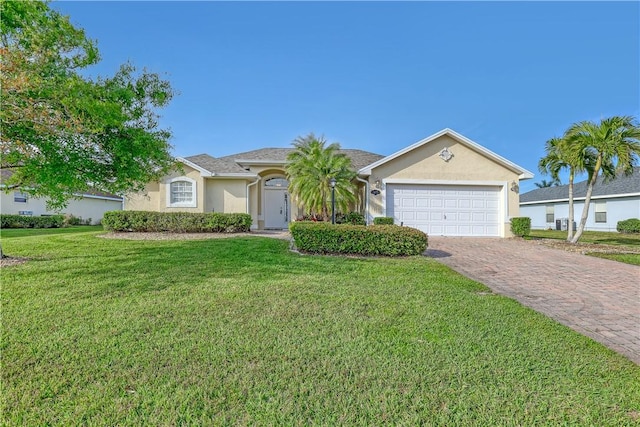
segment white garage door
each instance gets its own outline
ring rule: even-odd
[[[394,217],[395,223],[420,229],[429,235],[460,236],[499,236],[500,220],[499,216],[500,204],[500,187],[429,185],[387,185],[387,216]]]

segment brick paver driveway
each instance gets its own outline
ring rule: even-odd
[[[428,255],[470,278],[486,285],[496,292],[510,297],[601,343],[640,364],[640,267],[550,248],[516,239],[429,237]]]

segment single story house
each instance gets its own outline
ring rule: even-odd
[[[76,195],[77,198],[69,200],[67,207],[58,211],[51,210],[47,209],[46,200],[42,198],[36,198],[32,197],[27,194],[17,190],[11,190],[7,192],[4,188],[0,188],[0,213],[4,214],[25,215],[36,216],[58,214],[69,214],[86,220],[90,219],[92,224],[97,224],[101,222],[105,212],[116,210],[122,210],[123,202],[123,198],[119,196],[108,193],[95,191]],[[2,180],[7,179],[11,174],[11,170],[2,170],[0,173]]]
[[[495,236],[504,237],[510,235],[510,217],[519,216],[519,180],[532,178],[533,174],[450,129],[444,129],[393,154],[385,156],[361,150],[345,149],[341,151],[349,157],[356,172],[359,197],[355,210],[362,212],[369,223],[377,216],[394,217],[395,223],[420,229],[431,235],[466,236]],[[143,192],[125,195],[124,210],[134,210],[248,213],[253,217],[253,229],[282,229],[303,213],[288,194],[288,184],[285,171],[287,156],[294,148],[263,148],[256,150],[218,158],[203,154],[178,159],[182,167],[157,182],[149,183]]]
[[[640,218],[640,168],[636,167],[630,176],[622,175],[608,182],[599,176],[593,191],[585,229],[595,231],[616,231],[617,222],[631,218]],[[531,218],[532,229],[557,229],[566,230],[568,226],[568,185],[553,187],[541,188],[522,194],[520,198],[520,215]],[[574,184],[574,221],[579,223],[583,210],[587,187],[587,180]]]

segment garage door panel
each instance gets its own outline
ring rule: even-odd
[[[499,187],[488,187],[441,185],[398,185],[388,184],[387,189],[387,215],[395,217],[395,222],[419,229],[431,235],[470,236],[499,236],[500,228],[500,219],[501,193]]]
[[[449,208],[456,208],[457,206],[457,199],[450,198],[446,198],[444,201],[444,207]]]
[[[421,208],[425,208],[429,207],[429,199],[427,198],[416,198],[416,207]]]
[[[417,221],[428,222],[430,219],[430,215],[428,211],[417,211],[415,217]]]

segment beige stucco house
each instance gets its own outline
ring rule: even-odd
[[[519,215],[519,180],[532,178],[533,174],[450,129],[445,129],[386,157],[360,150],[341,150],[350,158],[358,176],[359,202],[355,209],[364,213],[369,223],[377,216],[394,217],[395,223],[420,229],[431,235],[464,236],[509,236],[510,218]],[[204,154],[178,159],[183,168],[165,177],[160,181],[148,184],[143,192],[125,195],[124,210],[135,210],[248,213],[253,217],[253,229],[284,229],[302,213],[288,193],[285,173],[286,159],[292,148],[265,148],[235,155],[217,158]]]

